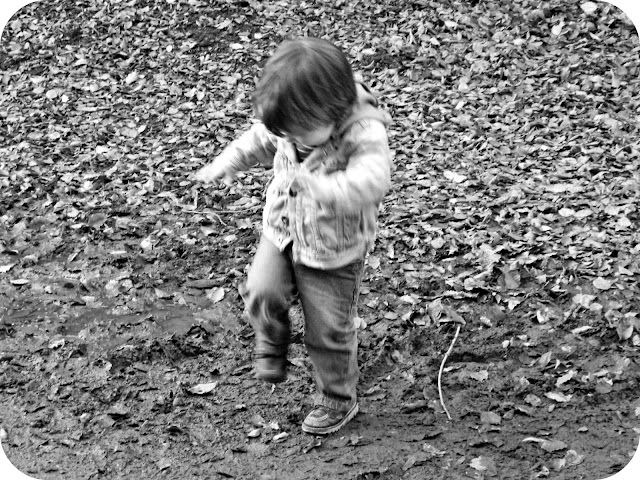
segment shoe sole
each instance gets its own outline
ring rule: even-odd
[[[279,373],[265,372],[259,372],[255,374],[255,378],[266,382],[275,384],[284,382],[288,379],[286,373],[282,373],[278,372]]]
[[[324,435],[328,434],[333,433],[339,430],[350,421],[355,417],[359,410],[359,406],[357,402],[345,415],[344,417],[338,424],[327,427],[315,427],[309,426],[303,423],[302,426],[302,430],[307,433],[319,435]]]
[[[275,384],[277,383],[281,383],[287,380],[286,366],[287,362],[285,358],[284,361],[283,368],[260,368],[259,364],[260,358],[255,370],[254,377],[258,379],[266,382]]]

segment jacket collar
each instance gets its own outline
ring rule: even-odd
[[[334,134],[337,138],[341,137],[352,124],[363,119],[373,119],[381,121],[387,127],[391,122],[391,118],[389,114],[378,106],[378,102],[367,86],[362,83],[356,83],[357,95],[356,102],[347,116],[339,125],[335,130]]]

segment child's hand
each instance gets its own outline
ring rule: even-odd
[[[233,178],[229,175],[219,166],[214,162],[214,163],[207,165],[196,172],[195,177],[196,180],[206,183],[211,183],[216,185],[222,182],[228,185],[233,184]]]

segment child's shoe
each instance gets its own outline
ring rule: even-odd
[[[287,361],[286,357],[282,356],[271,356],[264,354],[257,358],[256,363],[256,378],[263,380],[270,383],[280,383],[285,381],[287,377],[286,373]]]
[[[305,419],[302,425],[302,430],[308,433],[320,435],[325,435],[337,431],[349,422],[358,413],[359,407],[356,402],[352,408],[347,412],[343,412],[323,406],[316,406],[312,411]]]

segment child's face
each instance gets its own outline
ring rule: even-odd
[[[328,125],[317,127],[311,130],[298,130],[290,132],[284,132],[283,137],[290,141],[291,141],[302,146],[310,147],[314,147],[322,144],[329,140],[334,130],[334,124],[332,123]]]

